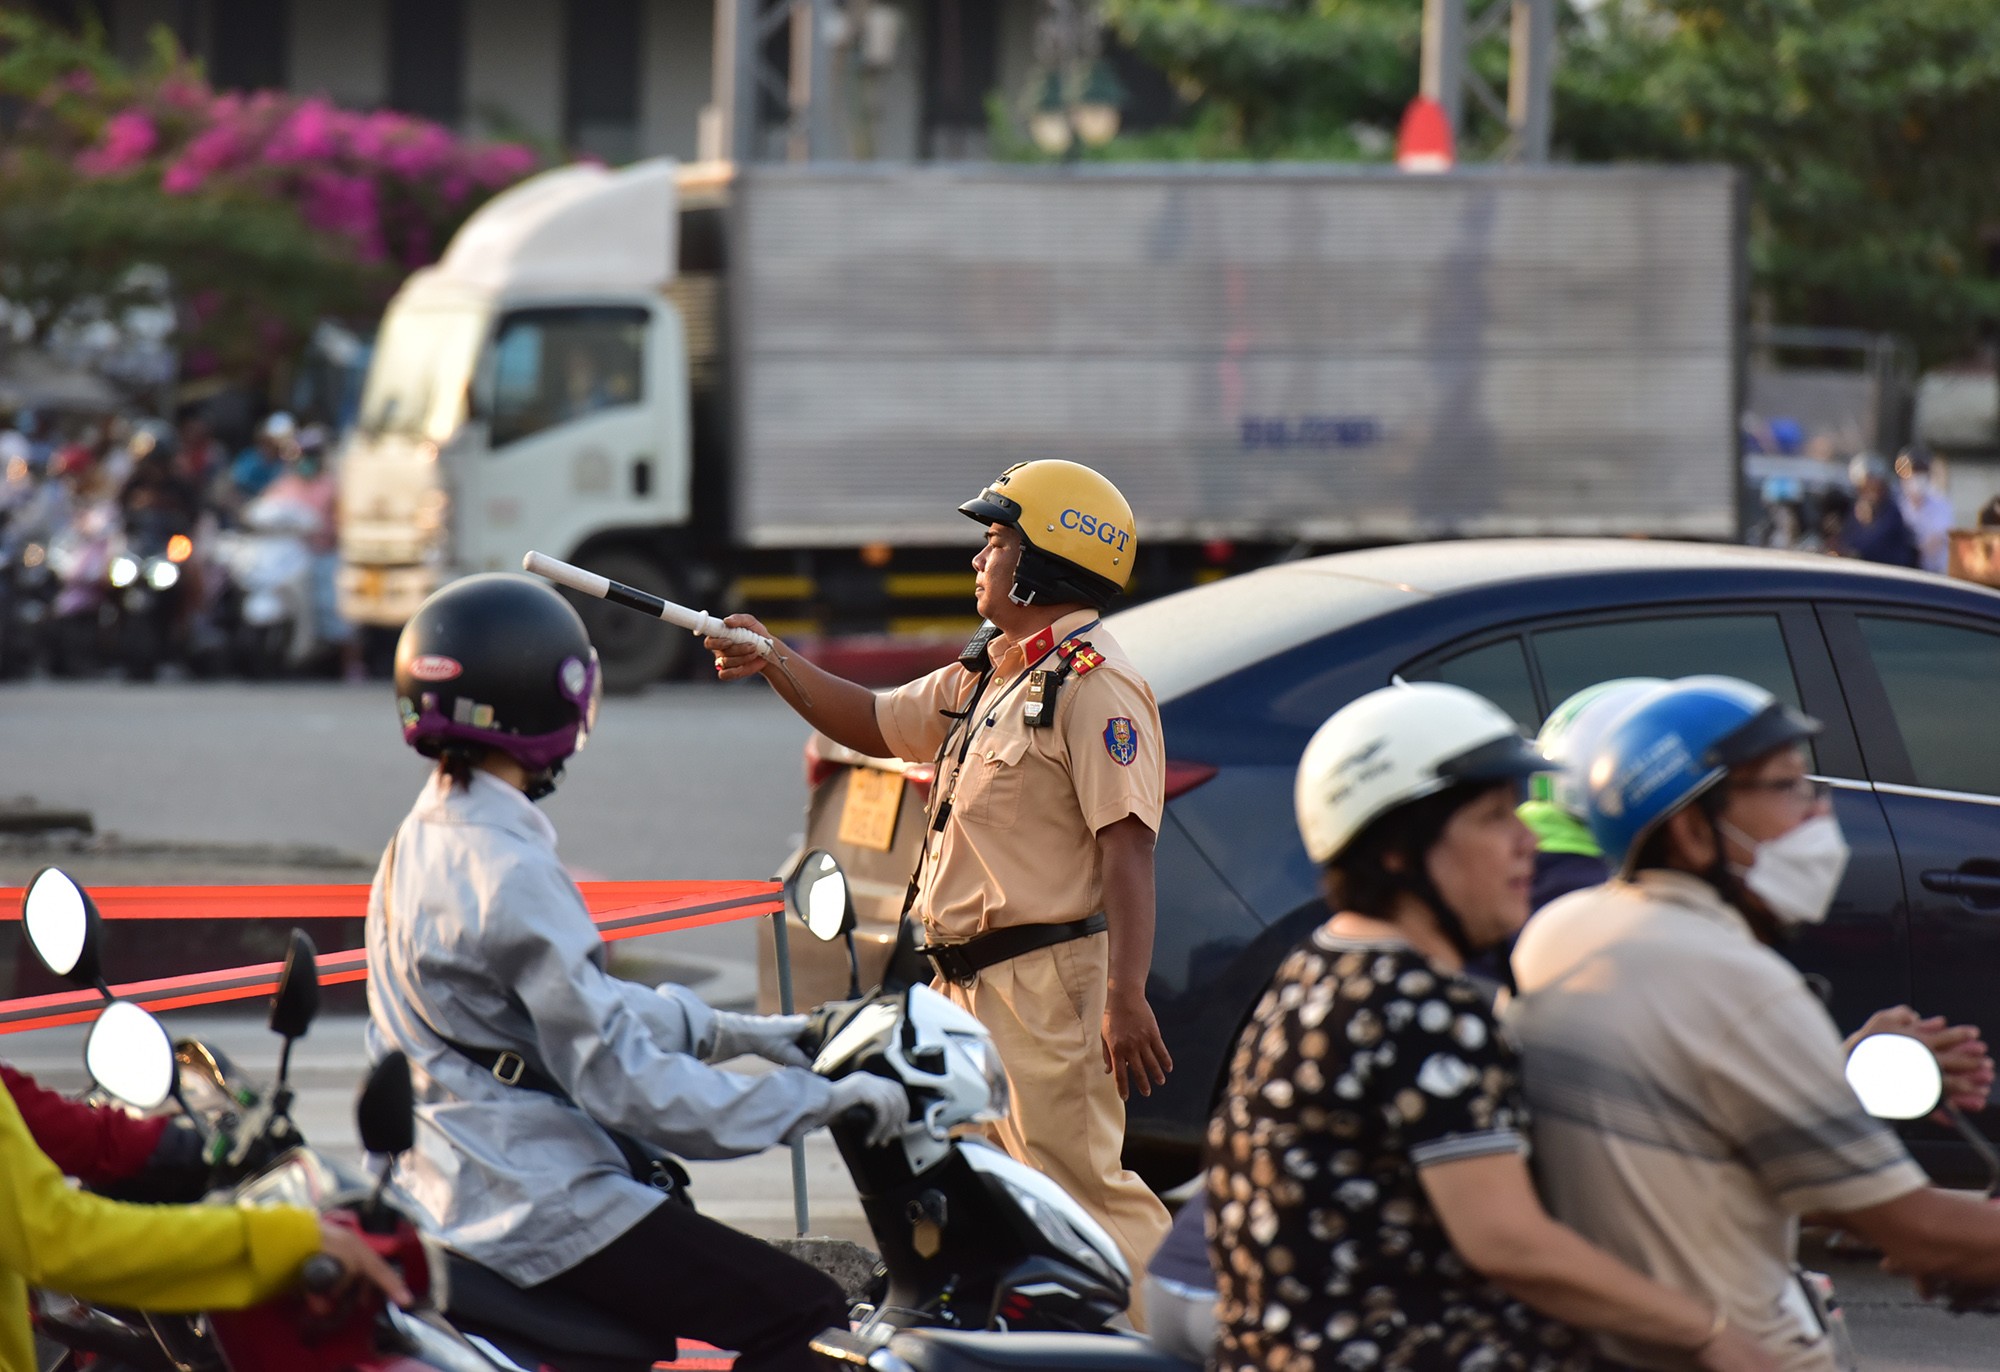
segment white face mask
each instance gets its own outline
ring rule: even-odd
[[[1758,844],[1729,822],[1718,820],[1718,826],[1755,855],[1747,869],[1732,862],[1731,869],[1780,921],[1788,925],[1823,923],[1842,878],[1851,852],[1836,818],[1830,814],[1816,816],[1775,838]]]

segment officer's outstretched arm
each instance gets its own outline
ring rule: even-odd
[[[885,757],[891,753],[877,720],[874,691],[825,671],[797,655],[751,615],[735,614],[723,621],[730,626],[749,629],[772,640],[784,661],[782,671],[777,661],[761,656],[754,647],[712,637],[703,642],[713,657],[718,678],[727,681],[762,674],[777,693],[805,720],[836,742],[872,757]]]

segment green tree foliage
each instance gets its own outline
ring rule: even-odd
[[[1194,155],[1284,158],[1367,155],[1354,127],[1393,131],[1417,83],[1421,0],[1280,0],[1273,4],[1248,4],[1235,0],[1106,0],[1106,18],[1122,40],[1165,73],[1197,107],[1189,146]],[[1141,136],[1145,150],[1155,155],[1173,151],[1172,140]]]
[[[1751,193],[1751,263],[1760,311],[1777,322],[1865,327],[1905,334],[1932,360],[1964,350],[1984,321],[2000,318],[2000,282],[1988,267],[2000,229],[2000,0],[1606,0],[1586,7],[1562,6],[1556,129],[1557,155],[1581,161],[1725,162],[1744,170]],[[1115,158],[1379,159],[1417,85],[1422,0],[1107,0],[1107,18],[1119,36],[1196,101],[1186,127],[1122,137],[1098,155]],[[1497,127],[1475,109],[1461,156],[1487,156],[1499,143]],[[1495,43],[1473,54],[1482,75],[1504,91],[1505,55]]]
[[[72,34],[16,11],[0,10],[0,294],[41,332],[79,307],[117,306],[125,295],[151,299],[164,272],[176,311],[184,365],[194,372],[258,373],[323,317],[364,316],[379,307],[406,271],[434,259],[458,224],[492,193],[533,170],[538,157],[519,145],[466,143],[438,125],[387,111],[363,114],[273,92],[216,93],[160,29],[149,60],[130,70],[108,57],[98,28]]]
[[[1856,326],[1904,333],[1931,361],[1965,350],[1982,322],[2000,317],[2000,283],[1987,263],[2000,222],[2000,6],[1985,0],[1648,0],[1645,4],[1607,5],[1569,37],[1559,67],[1557,138],[1579,160],[1721,161],[1744,169],[1752,194],[1752,268],[1763,308],[1780,322]]]

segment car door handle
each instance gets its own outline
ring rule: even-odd
[[[1920,881],[1926,890],[1962,898],[1982,898],[2000,900],[2000,876],[1949,870],[1922,871]]]

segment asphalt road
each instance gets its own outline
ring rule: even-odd
[[[371,869],[423,783],[429,765],[402,744],[387,684],[218,684],[138,685],[94,681],[0,687],[0,803],[26,797],[42,808],[88,810],[99,829],[132,840],[273,847],[307,845],[334,850]],[[543,810],[558,828],[563,859],[579,879],[641,880],[768,878],[792,849],[803,826],[802,746],[809,731],[766,687],[756,683],[671,685],[604,701],[595,733]],[[721,926],[680,936],[691,951],[714,956],[750,957],[751,932],[743,926]],[[147,879],[228,882],[238,878],[191,859],[186,876]],[[10,872],[0,854],[0,882]]]
[[[77,854],[78,873],[90,881],[200,882],[362,879],[421,784],[425,765],[401,746],[386,689],[380,685],[121,685],[91,682],[0,687],[0,803],[27,796],[43,807],[88,809],[100,828],[146,848],[137,858],[111,849]],[[560,831],[562,852],[578,876],[615,879],[767,877],[797,841],[803,797],[799,756],[806,729],[763,687],[692,684],[606,701],[597,733],[546,810]],[[1820,1259],[1834,1273],[1864,1367],[1903,1372],[1954,1372],[2000,1366],[2000,1324],[1952,1317],[1914,1301],[1907,1284],[1882,1277],[1866,1261]],[[308,1138],[343,1151],[355,1149],[351,1102],[363,1070],[359,1019],[331,1015],[315,1027],[294,1056],[299,1121]],[[703,1210],[754,1233],[775,1236],[793,1232],[789,1157],[782,1150],[754,1159],[692,1166]],[[753,985],[754,925],[740,923],[644,941],[650,957],[679,966],[712,1001],[742,1003]],[[815,1232],[867,1241],[857,1201],[837,1156],[821,1135],[809,1148],[808,1189]],[[274,1067],[276,1042],[253,1016],[182,1012],[168,1016],[170,1031],[214,1040],[260,1079]],[[7,1036],[0,1055],[65,1086],[82,1087],[80,1029]],[[288,866],[286,851],[303,844],[348,855],[347,876]],[[0,884],[16,884],[47,857],[0,845]]]

